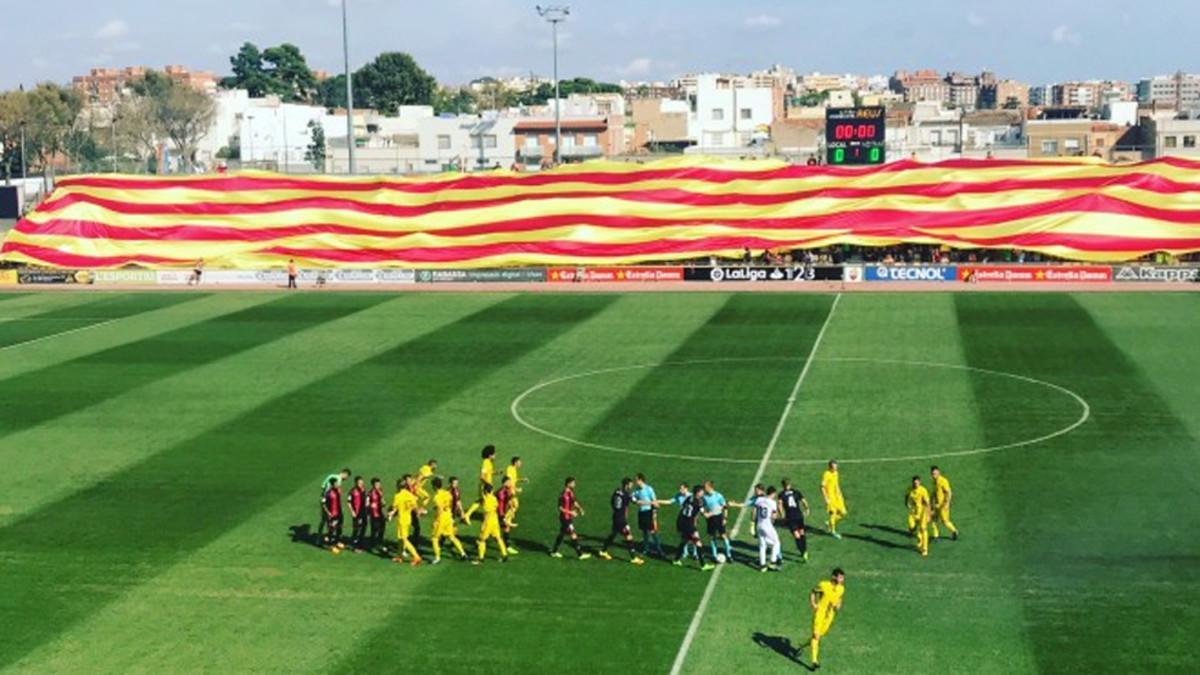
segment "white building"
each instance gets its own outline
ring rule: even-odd
[[[211,168],[221,161],[217,155],[223,151],[237,150],[242,165],[286,171],[311,171],[312,167],[304,158],[311,139],[310,121],[325,122],[326,112],[323,107],[298,104],[283,103],[276,97],[252,99],[245,90],[220,91],[215,98],[216,110],[210,130],[200,142],[197,159],[203,166]],[[345,135],[344,115],[340,126],[325,124],[326,136]]]
[[[515,158],[513,129],[516,118],[496,114],[449,116],[435,116],[429,106],[403,106],[396,117],[374,117],[367,120],[365,135],[356,140],[356,171],[360,174],[399,174],[434,173],[462,168],[469,171],[510,167]],[[327,170],[332,173],[348,173],[348,155],[344,131],[340,136],[329,138]],[[340,124],[344,130],[345,119],[342,115]]]
[[[729,78],[714,74],[696,75],[694,88],[685,92],[689,100],[688,137],[697,144],[688,150],[701,153],[745,150],[758,140],[762,140],[773,119],[775,89],[764,87],[739,87]]]

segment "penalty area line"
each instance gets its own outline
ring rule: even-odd
[[[837,293],[827,315],[813,343],[810,351],[796,380],[771,438],[758,465],[756,472],[746,493],[752,493],[754,485],[760,482],[795,404],[800,390],[809,372],[841,298],[843,294]],[[718,565],[711,575],[671,668],[670,675],[680,675],[688,653],[697,633],[722,572],[727,565]],[[730,535],[732,539],[737,537],[747,512],[747,508],[741,508]]]

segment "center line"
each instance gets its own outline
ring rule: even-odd
[[[796,401],[800,389],[806,378],[841,297],[840,292],[835,297],[825,320],[813,343],[811,350],[793,387],[776,427],[746,494],[751,493],[755,484],[760,482]],[[696,635],[721,574],[726,565],[719,565],[710,578],[671,668],[670,675],[678,675],[681,671],[692,643]],[[736,539],[748,509],[742,508],[736,520],[730,536]]]

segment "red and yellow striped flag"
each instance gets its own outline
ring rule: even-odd
[[[203,257],[212,267],[259,268],[278,266],[289,257],[314,267],[431,267],[462,268],[519,265],[607,264],[741,254],[742,249],[810,248],[842,243],[877,246],[906,242],[966,248],[1019,248],[1075,260],[1119,262],[1160,250],[1178,254],[1200,250],[1200,163],[1173,158],[1125,166],[1089,161],[953,160],[930,165],[906,161],[870,168],[803,167],[776,162],[682,158],[643,164],[600,162],[569,166],[541,174],[491,173],[420,178],[288,176],[257,172],[193,177],[92,176],[62,179],[52,196],[9,233],[0,252],[3,260],[65,268],[180,267]]]

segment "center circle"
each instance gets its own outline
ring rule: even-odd
[[[839,462],[846,464],[912,461],[978,455],[1039,444],[1072,432],[1090,418],[1090,406],[1080,395],[1063,386],[1025,375],[958,364],[894,359],[860,358],[818,358],[811,359],[814,364],[841,364],[850,367],[917,369],[922,373],[940,370],[968,372],[1012,386],[1037,388],[1072,405],[1079,413],[1072,421],[1050,428],[1034,429],[1023,436],[995,444],[968,445],[932,452],[900,452],[893,456],[838,456]],[[762,458],[704,456],[682,452],[670,452],[590,441],[572,436],[531,421],[528,409],[539,393],[556,388],[569,390],[558,399],[575,400],[582,397],[570,397],[571,385],[587,380],[656,369],[707,367],[731,367],[741,364],[775,363],[792,366],[792,373],[798,372],[805,359],[790,357],[745,357],[668,361],[620,366],[576,373],[558,377],[538,383],[521,393],[511,402],[510,413],[518,424],[537,434],[579,447],[627,455],[716,463],[759,464]],[[771,463],[781,465],[812,465],[826,463],[828,456],[800,459],[772,458]],[[798,401],[803,402],[809,385],[805,382],[798,395]],[[900,412],[907,417],[921,417],[918,410]],[[778,414],[782,414],[785,400],[780,399]],[[1024,420],[1013,418],[1014,425],[1021,426]],[[795,419],[789,418],[788,423],[796,423]],[[864,400],[861,406],[871,405]]]

